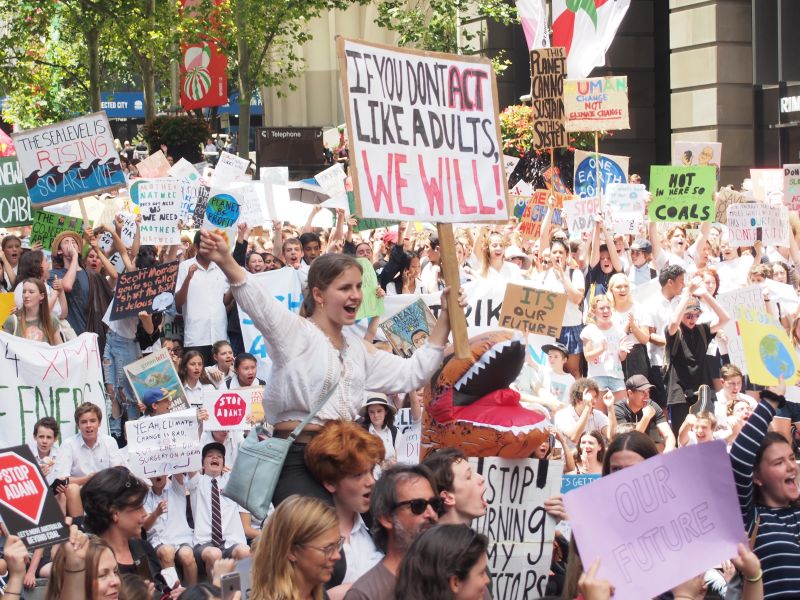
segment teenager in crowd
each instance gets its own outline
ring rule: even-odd
[[[370,433],[380,438],[383,443],[385,452],[384,467],[388,466],[395,461],[398,431],[394,424],[394,420],[397,410],[393,404],[389,403],[385,394],[367,392],[367,399],[359,412],[362,420],[362,426]]]
[[[622,364],[625,379],[636,374],[647,376],[650,368],[646,344],[648,343],[651,329],[649,313],[644,307],[637,304],[634,300],[630,283],[627,276],[622,273],[617,273],[610,278],[608,286],[608,295],[612,308],[612,320],[615,326],[624,333],[623,342],[631,343],[631,348]]]
[[[650,393],[654,387],[643,375],[634,375],[626,380],[626,396],[624,400],[616,403],[613,408],[618,424],[630,424],[639,432],[645,434],[665,451],[672,451],[676,446],[676,437],[670,427],[660,406],[649,397]]]
[[[580,438],[578,448],[575,472],[579,474],[600,474],[602,471],[602,466],[607,444],[606,438],[599,431],[592,431],[583,434]]]
[[[62,545],[54,560],[53,567],[46,593],[45,600],[81,599],[92,600],[115,600],[119,597],[120,583],[120,571],[113,550],[103,539],[95,536],[88,536],[79,530],[77,526],[71,525],[69,540]]]
[[[500,232],[485,230],[477,237],[474,253],[477,260],[478,268],[475,274],[484,279],[497,282],[517,280],[522,279],[522,272],[518,266],[504,260],[504,254],[507,244],[507,240]]]
[[[262,386],[266,384],[265,381],[257,377],[258,362],[255,356],[246,352],[244,352],[237,355],[234,361],[233,368],[234,374],[232,378],[226,381],[225,386],[229,389],[247,388],[253,386]]]
[[[610,389],[617,400],[624,398],[624,375],[622,363],[627,357],[634,344],[630,339],[625,339],[625,333],[613,322],[611,303],[608,297],[604,294],[595,296],[590,303],[590,309],[591,321],[581,332],[584,350],[584,356],[588,364],[588,376],[594,379],[602,389]]]
[[[234,378],[234,353],[231,344],[226,340],[219,340],[212,345],[212,354],[213,364],[206,368],[206,373],[209,379],[216,388],[228,387],[228,383]]]
[[[470,525],[473,520],[486,514],[488,504],[484,498],[484,494],[486,490],[486,480],[481,474],[475,473],[463,451],[457,448],[443,448],[427,456],[422,464],[431,470],[436,481],[436,487],[442,500],[442,508],[439,512],[439,523]]]
[[[572,385],[569,392],[569,405],[555,413],[553,423],[558,430],[564,433],[568,440],[569,446],[568,450],[575,447],[584,433],[597,431],[609,438],[613,433],[609,425],[614,416],[610,411],[608,415],[594,407],[594,400],[600,391],[596,380],[585,378],[580,378]],[[613,395],[610,391],[603,395],[609,395],[609,401],[613,403]]]
[[[26,279],[31,278],[40,279],[45,283],[50,309],[57,318],[66,319],[68,312],[68,307],[61,280],[56,277],[53,281],[53,287],[47,284],[50,277],[50,262],[41,250],[32,250],[20,256],[15,283],[13,287],[15,306],[20,307],[23,303],[22,288],[20,283]]]
[[[0,261],[2,261],[2,287],[7,291],[11,291],[15,283],[20,259],[22,252],[20,238],[14,235],[6,235],[2,240],[1,246],[2,250],[0,253]]]
[[[207,374],[203,365],[203,355],[199,352],[194,350],[190,350],[184,353],[177,368],[178,374],[185,391],[187,399],[190,405],[197,406],[202,406],[203,402],[202,393],[204,389],[212,390],[214,387]]]
[[[666,408],[666,394],[663,379],[663,367],[665,363],[665,330],[670,321],[672,313],[685,284],[685,270],[680,265],[669,265],[660,271],[658,278],[661,291],[651,302],[649,345],[648,345],[650,368],[648,379],[654,386],[651,390],[651,397],[661,408]]]
[[[13,335],[26,339],[56,345],[62,343],[59,320],[51,311],[48,300],[45,284],[40,278],[28,278],[21,281],[22,295],[22,309],[8,317],[3,325],[3,330]]]

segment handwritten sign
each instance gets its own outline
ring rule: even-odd
[[[62,513],[55,498],[39,468],[31,450],[26,444],[0,450],[0,516],[9,534],[19,536],[29,549],[44,547],[64,541],[69,538],[69,529],[64,522]]]
[[[180,243],[180,232],[178,228],[178,223],[183,195],[183,187],[180,181],[165,177],[158,179],[154,179],[138,182],[138,196],[141,219],[140,228],[140,239],[142,244],[163,245],[174,245]]]
[[[412,420],[410,408],[401,408],[397,413],[394,423],[398,431],[398,435],[395,445],[397,461],[402,464],[419,464],[419,456],[421,433],[421,420],[415,423]]]
[[[259,412],[263,416],[262,403],[264,387],[251,387],[249,388],[210,390],[204,390],[202,395],[203,401],[203,408],[208,412],[209,418],[203,428],[209,431],[217,431],[248,430],[252,427],[251,418],[254,414]]]
[[[648,213],[651,221],[681,222],[713,221],[715,214],[714,192],[716,191],[716,173],[714,168],[709,166],[678,167],[651,165],[650,186],[652,197]]]
[[[230,248],[234,247],[236,236],[236,224],[240,216],[241,208],[235,196],[228,191],[218,191],[214,188],[212,188],[205,211],[205,215],[202,226],[203,230],[213,231],[224,236]]]
[[[114,143],[112,131],[105,113],[99,112],[51,125],[12,133],[19,163],[32,205],[38,207],[61,202],[101,191],[125,187],[126,181]]]
[[[144,178],[160,178],[165,177],[170,174],[171,166],[163,152],[160,149],[135,165],[137,171],[140,176]]]
[[[265,188],[261,183],[248,181],[246,182],[235,182],[228,185],[225,189],[236,201],[240,207],[239,222],[244,222],[251,227],[255,227],[263,225],[266,219],[265,210]]]
[[[147,392],[153,389],[159,390],[162,394],[170,397],[170,411],[175,412],[183,410],[189,407],[184,390],[167,349],[164,348],[123,367],[126,375],[132,387],[137,401],[142,402]]]
[[[800,209],[800,164],[787,164],[783,166],[784,173],[783,192],[784,204],[789,210],[797,213]],[[2,205],[0,205],[0,220],[2,217]]]
[[[562,475],[561,488],[561,493],[564,494],[589,484],[601,477],[599,474],[565,474]]]
[[[391,345],[395,353],[404,357],[410,357],[414,351],[423,345],[428,338],[436,322],[433,314],[421,298],[414,302],[381,323],[380,328]]]
[[[789,246],[790,227],[789,226],[787,208],[782,205],[769,205],[761,203],[730,204],[727,209],[728,240],[731,247],[752,246],[758,241],[762,241],[765,246]]]
[[[794,347],[785,330],[773,315],[765,310],[754,310],[739,306],[734,314],[741,333],[748,375],[751,382],[759,385],[772,386],[778,385],[780,376],[784,377],[787,386],[792,386],[797,380],[797,372],[800,365]]]
[[[345,180],[347,176],[341,164],[337,163],[321,172],[316,174],[314,178],[322,189],[332,197],[338,196],[346,194],[345,184]]]
[[[190,183],[201,183],[201,175],[195,167],[189,161],[184,158],[181,158],[171,166],[168,172],[168,175],[178,180]]]
[[[567,299],[566,294],[560,294],[509,283],[506,288],[499,320],[499,326],[518,330],[524,332],[556,337],[560,335]]]
[[[214,169],[212,180],[213,187],[223,187],[234,181],[242,180],[245,176],[250,160],[243,158],[225,151],[223,151]]]
[[[716,299],[731,318],[727,325],[723,327],[727,340],[728,353],[730,362],[740,368],[744,374],[748,373],[741,331],[736,322],[737,307],[744,307],[758,312],[765,311],[765,306],[761,289],[757,286],[742,287],[719,293]]]
[[[16,156],[0,157],[0,227],[22,226],[31,224],[33,219],[32,211],[27,189]]]
[[[585,233],[592,233],[594,229],[595,223],[594,217],[599,211],[599,199],[595,197],[587,198],[574,197],[571,199],[565,200],[563,205],[569,231],[572,235],[579,236]]]
[[[350,134],[350,156],[355,169],[353,183],[361,217],[396,220],[442,222],[476,222],[504,220],[508,216],[506,180],[503,170],[495,77],[489,59],[422,52],[369,44],[339,37],[337,45],[348,130]]]
[[[563,225],[563,216],[562,209],[564,198],[564,194],[554,193],[547,190],[536,190],[533,196],[525,199],[524,207],[521,213],[518,217],[520,221],[518,229],[521,236],[526,239],[534,239],[539,237],[541,233],[541,226],[548,208],[547,204],[548,198],[552,195],[555,201],[555,205],[551,222],[553,226],[560,227]]]
[[[766,168],[768,169],[750,169],[750,173],[753,195],[759,202],[767,202],[773,204],[780,204],[783,192],[784,174],[783,169]]]
[[[651,458],[564,495],[564,501],[582,560],[586,565],[601,558],[597,578],[609,580],[616,590],[615,598],[652,598],[686,580],[690,574],[700,573],[736,555],[738,542],[747,544],[730,464],[724,442],[716,441],[687,447]],[[598,520],[597,506],[605,507]]]
[[[128,442],[128,466],[133,473],[142,479],[201,470],[201,451],[197,416],[195,408],[126,422],[126,438]]]
[[[565,130],[570,131],[603,131],[629,129],[628,100],[628,85],[626,76],[605,77],[570,80],[564,81],[564,105],[566,116]]]
[[[83,235],[83,230],[84,222],[81,218],[77,217],[66,216],[41,210],[34,210],[33,219],[33,225],[31,230],[30,243],[41,243],[42,247],[48,250],[50,249],[57,235],[65,231],[73,231]]]
[[[546,514],[543,507],[544,501],[559,492],[563,465],[554,461],[530,459],[469,458],[472,469],[486,479],[485,499],[488,503],[486,515],[473,520],[473,528],[489,538],[488,569],[492,578],[492,597],[496,600],[534,600],[544,596],[550,569],[555,531],[555,520]]]
[[[138,315],[142,311],[149,313],[166,310],[173,303],[179,262],[174,261],[169,263],[161,264],[152,267],[129,272],[120,273],[116,284],[112,309],[110,316],[111,321]]]
[[[676,141],[673,147],[672,162],[672,166],[711,166],[715,168],[717,175],[717,180],[719,180],[721,161],[722,143],[714,142]]]
[[[183,196],[180,211],[180,219],[184,226],[193,229],[199,229],[204,221],[206,209],[210,193],[210,187],[204,184],[188,183],[184,183],[182,188],[183,192]]]
[[[564,79],[566,72],[566,53],[564,47],[550,47],[530,51],[533,130],[532,148],[536,150],[568,146],[564,125]]]
[[[646,188],[643,184],[610,183],[606,188],[606,193],[604,197],[604,203],[606,207],[606,222],[611,224],[612,232],[627,235],[637,235],[644,220]]]
[[[598,190],[598,162],[596,154],[575,150],[573,187],[575,194],[583,198],[597,197],[599,193],[604,193],[607,183],[625,183],[628,179],[629,157],[599,154],[599,182],[600,192]]]

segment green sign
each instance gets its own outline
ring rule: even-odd
[[[33,220],[29,196],[23,179],[21,170],[15,156],[9,157],[0,157],[0,226],[7,227],[30,225]]]
[[[356,260],[361,264],[363,273],[362,278],[362,289],[363,299],[356,316],[357,320],[379,316],[383,314],[384,310],[384,298],[376,296],[379,285],[377,275],[373,266],[366,258],[361,257]]]
[[[367,218],[363,218],[356,215],[357,211],[354,194],[353,192],[347,192],[348,201],[350,214],[356,216],[357,220],[357,224],[354,228],[355,232],[380,228],[387,228],[397,224],[397,221],[386,220]]]
[[[648,213],[650,221],[675,222],[709,222],[714,221],[716,214],[714,195],[717,183],[715,166],[694,166],[682,167],[653,165],[650,174],[650,186],[651,200]]]
[[[67,216],[42,210],[35,210],[30,238],[30,244],[40,242],[44,250],[50,250],[56,236],[63,231],[74,231],[82,235],[84,222],[81,218],[77,217]]]

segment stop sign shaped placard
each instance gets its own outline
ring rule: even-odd
[[[45,482],[35,464],[12,452],[1,452],[0,457],[0,502],[19,515],[35,524],[40,521],[47,497]]]
[[[221,395],[214,404],[214,416],[221,426],[225,427],[236,426],[241,424],[245,418],[247,412],[248,404],[239,394],[231,392]]]

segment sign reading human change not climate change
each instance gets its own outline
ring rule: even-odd
[[[628,98],[628,85],[626,76],[605,77],[570,80],[564,81],[564,105],[566,116],[565,130],[570,131],[603,131],[629,129]]]

